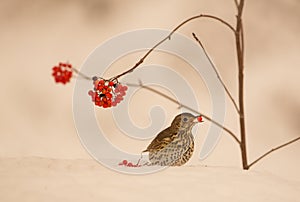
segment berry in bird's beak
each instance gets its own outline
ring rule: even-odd
[[[196,117],[197,122],[203,122],[203,117],[201,116],[197,116],[199,117]]]

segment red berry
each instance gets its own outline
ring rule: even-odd
[[[99,81],[100,85],[104,85],[105,81],[103,79]]]
[[[203,120],[202,116],[198,116],[197,118],[198,122],[203,122]]]
[[[124,160],[122,161],[123,165],[127,165],[128,161],[127,163],[127,160]]]
[[[65,71],[65,75],[66,73],[65,78],[70,77],[72,76],[72,72]]]
[[[133,167],[133,164],[131,162],[126,165],[129,167]]]
[[[114,84],[113,80],[112,82],[111,80],[109,83],[109,86],[113,86]]]
[[[102,91],[103,87],[104,86],[98,86],[96,89],[100,91]]]
[[[111,93],[107,93],[104,95],[108,98],[112,98],[112,94]]]

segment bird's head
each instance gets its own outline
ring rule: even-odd
[[[184,113],[177,115],[174,119],[171,125],[173,127],[179,128],[188,129],[194,126],[196,123],[203,122],[202,117],[203,116],[195,116],[189,113]]]

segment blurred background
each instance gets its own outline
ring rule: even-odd
[[[129,0],[125,1],[111,0],[25,0],[2,0],[0,4],[0,49],[2,77],[0,87],[2,93],[0,123],[0,156],[2,160],[14,158],[40,157],[55,159],[91,159],[81,144],[77,135],[72,115],[72,97],[75,81],[65,86],[55,84],[51,75],[51,68],[60,61],[69,61],[79,68],[87,57],[99,44],[118,34],[136,29],[151,28],[172,29],[185,19],[191,16],[203,13],[216,15],[226,20],[234,25],[236,12],[234,1],[222,0],[202,0],[174,1],[170,0],[160,1],[156,0],[148,1]],[[245,38],[246,48],[245,95],[248,153],[250,162],[267,150],[300,135],[300,64],[299,60],[300,48],[300,2],[296,0],[254,0],[246,1],[244,16]],[[190,37],[193,31],[201,39],[233,95],[237,97],[237,72],[234,37],[222,24],[206,19],[200,19],[187,24],[179,32]],[[300,141],[271,155],[255,166],[252,170],[263,170],[287,179],[300,180]],[[205,161],[199,162],[196,154],[189,164],[214,166],[241,167],[239,148],[225,132],[213,153]],[[225,124],[236,132],[239,128],[236,115],[232,105],[228,100]],[[131,145],[128,149],[138,153],[148,142],[136,147]],[[196,144],[199,151],[204,138],[197,134]],[[131,57],[133,65],[138,58]]]

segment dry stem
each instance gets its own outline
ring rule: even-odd
[[[237,18],[237,22],[235,32],[236,47],[238,64],[238,89],[239,105],[240,115],[239,113],[240,131],[240,137],[241,142],[240,146],[242,159],[242,165],[245,170],[249,169],[247,159],[246,138],[245,118],[244,105],[244,40],[244,35],[242,27],[242,15],[244,4],[244,0],[240,0],[237,7],[238,11]]]
[[[140,87],[146,89],[159,95],[171,101],[176,104],[178,104],[180,108],[184,108],[189,110],[204,117],[206,119],[224,130],[225,131],[232,137],[233,137],[236,142],[240,145],[240,141],[234,133],[229,129],[224,126],[218,122],[214,120],[208,116],[186,105],[177,101],[177,100],[155,89],[144,85],[140,82],[139,84],[126,83],[127,86],[138,87]]]
[[[261,160],[268,155],[275,151],[280,149],[293,143],[299,140],[300,140],[300,137],[298,137],[288,142],[274,148],[265,153],[254,161],[248,165],[248,169],[249,168]]]
[[[78,70],[76,68],[72,68],[72,72],[73,71],[79,76],[87,80],[92,80],[92,78],[82,73]]]
[[[118,79],[119,78],[125,75],[134,71],[138,66],[142,64],[149,54],[161,44],[167,40],[169,39],[170,40],[172,35],[181,27],[187,23],[195,19],[200,18],[208,18],[213,19],[220,22],[229,28],[234,34],[235,32],[235,30],[229,23],[222,19],[218,17],[211,15],[203,14],[199,14],[201,15],[194,16],[190,18],[189,18],[181,23],[171,31],[169,35],[164,38],[155,45],[149,50],[146,53],[133,67],[122,73],[109,79],[110,80]]]
[[[204,47],[202,43],[196,35],[197,34],[193,33],[192,34],[194,38],[202,48],[205,54],[213,68],[213,70],[214,70],[216,74],[218,79],[222,85],[226,92],[233,104],[238,114],[240,114],[240,112],[236,103],[236,102],[230,92],[225,84],[221,78],[221,77],[216,68],[211,59],[207,53],[205,48]]]

